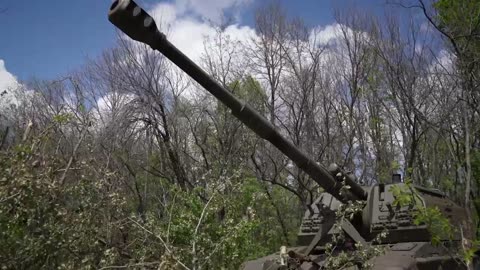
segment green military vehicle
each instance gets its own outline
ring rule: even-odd
[[[157,50],[174,63],[230,109],[232,114],[258,135],[275,146],[322,187],[324,191],[307,210],[299,230],[297,247],[282,248],[280,253],[244,263],[243,270],[288,269],[328,269],[327,260],[336,254],[352,254],[360,245],[364,248],[382,247],[386,251],[369,259],[373,269],[467,269],[458,254],[465,240],[471,235],[466,210],[458,206],[439,191],[402,183],[399,175],[395,175],[392,180],[369,187],[364,187],[358,184],[353,174],[344,171],[336,165],[331,165],[328,169],[318,164],[281,135],[268,121],[218,83],[167,40],[165,35],[159,31],[153,18],[132,0],[118,0],[113,2],[109,12],[109,20],[132,39],[149,45],[152,49]],[[452,235],[438,239],[439,245],[433,245],[427,225],[414,223],[414,212],[425,207],[437,207],[440,211],[457,229]],[[360,202],[361,208],[351,219],[342,219],[339,223],[335,214],[339,207],[355,203]],[[407,205],[396,204],[395,189],[410,193],[415,199]],[[340,230],[344,236],[342,242],[336,243],[335,249],[327,252],[328,246]],[[365,262],[358,261],[354,261],[342,269],[362,269]],[[386,235],[377,240],[386,231]]]

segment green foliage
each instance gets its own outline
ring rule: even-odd
[[[169,210],[167,219],[160,219],[150,213],[147,217],[146,228],[157,236],[166,240],[174,251],[176,259],[187,264],[203,265],[207,269],[224,267],[226,269],[236,269],[245,259],[256,255],[263,250],[259,242],[255,241],[254,235],[258,232],[260,222],[251,214],[247,217],[246,206],[253,203],[253,194],[238,192],[235,196],[221,194],[217,192],[210,193],[209,201],[205,202],[198,197],[198,193],[205,193],[205,190],[196,190],[189,192],[179,190],[172,185],[170,192],[173,197],[171,204],[166,206]],[[220,212],[225,216],[219,217]]]
[[[53,121],[58,124],[65,124],[69,122],[74,117],[70,114],[68,113],[64,113],[62,114],[58,114],[53,117]]]
[[[51,269],[55,268],[70,269],[84,264],[87,270],[89,265],[97,265],[103,258],[103,251],[106,245],[102,243],[102,234],[108,229],[105,225],[112,217],[121,218],[124,201],[120,195],[113,191],[107,193],[109,172],[103,173],[103,178],[93,182],[91,177],[93,172],[85,165],[78,164],[82,167],[82,174],[76,177],[74,185],[63,185],[58,181],[57,174],[60,161],[53,157],[49,157],[41,168],[34,169],[30,159],[36,156],[33,151],[27,152],[32,147],[23,144],[10,153],[1,153],[0,158],[0,182],[0,259],[5,269],[37,269],[42,268]]]
[[[392,205],[399,207],[410,207],[414,206],[416,207],[413,213],[414,219],[414,223],[417,225],[425,225],[430,233],[432,245],[436,245],[440,244],[442,240],[452,239],[454,231],[454,229],[450,222],[441,212],[437,207],[425,207],[422,202],[421,197],[413,186],[411,181],[407,181],[404,185],[392,185],[389,191],[393,194],[395,199]]]
[[[341,226],[343,222],[353,220],[356,214],[360,214],[365,206],[365,202],[361,201],[357,201],[347,204],[342,204],[336,212],[336,221],[333,227],[334,234],[331,242],[326,244],[325,249],[326,258],[324,267],[327,269],[345,269],[357,266],[363,269],[371,269],[373,265],[372,265],[370,260],[385,253],[386,251],[386,247],[379,245],[369,245],[364,246],[360,243],[355,243],[354,248],[346,249],[344,248],[346,243],[353,240],[348,238]],[[376,236],[372,243],[379,244],[387,235],[387,231],[384,231]]]
[[[467,264],[468,265],[471,263],[476,255],[475,253],[480,249],[480,242],[479,240],[475,240],[474,242],[473,240],[471,247],[463,251],[463,259]]]
[[[470,72],[479,72],[478,60],[480,56],[480,40],[478,35],[480,32],[480,0],[439,0],[433,5],[437,12],[436,20],[439,28],[450,37],[456,45],[456,50],[460,70]]]
[[[439,0],[433,4],[438,13],[437,19],[438,19],[440,27],[447,31],[457,38],[457,41],[461,41],[461,39],[468,38],[468,34],[478,30],[471,27],[479,27],[480,17],[480,1],[476,0]]]
[[[401,165],[397,160],[393,160],[395,161],[392,161],[390,167],[391,165],[391,170],[396,171],[400,170],[401,169]]]
[[[235,81],[230,84],[229,87],[234,93],[238,97],[245,101],[251,106],[258,112],[262,114],[266,112],[264,101],[265,101],[267,97],[265,91],[257,80],[250,76],[248,76],[240,81]]]
[[[41,140],[35,139],[30,143],[18,145],[7,152],[0,152],[0,259],[3,269],[93,269],[112,266],[131,267],[153,266],[171,269],[181,264],[191,268],[195,265],[197,269],[237,269],[244,260],[268,254],[283,243],[276,219],[259,218],[272,214],[271,204],[257,180],[238,173],[218,184],[213,180],[208,188],[197,188],[190,190],[180,190],[178,186],[158,177],[147,178],[141,174],[137,174],[137,185],[149,184],[151,195],[143,201],[148,206],[141,215],[138,209],[138,202],[132,191],[121,184],[126,179],[120,172],[108,170],[89,156],[76,156],[73,168],[66,172],[67,166],[66,161],[48,153],[48,134]],[[275,188],[271,191],[274,196],[283,196],[286,191]]]
[[[418,195],[415,192],[411,182],[411,181],[406,180],[405,184],[392,185],[389,190],[393,195],[395,199],[393,203],[394,206],[402,207],[407,206],[412,206],[423,207],[421,200]]]
[[[242,100],[252,107],[255,110],[261,114],[265,114],[266,112],[265,101],[267,97],[265,91],[257,80],[250,76],[247,76],[241,80],[236,80],[230,83],[228,87],[234,95]],[[225,111],[226,107],[218,101],[218,107],[217,109],[221,116]]]
[[[440,184],[441,190],[443,190],[447,192],[452,191],[453,191],[454,187],[454,182],[450,177],[446,176],[444,177],[442,177]]]
[[[448,239],[452,239],[454,230],[450,222],[440,211],[437,207],[425,207],[420,209],[416,213],[414,218],[414,222],[416,225],[425,224],[431,236],[431,241],[433,245],[439,245],[442,240]]]

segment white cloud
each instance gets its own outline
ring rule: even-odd
[[[433,30],[433,29],[430,23],[428,22],[423,22],[420,26],[420,31],[424,33],[427,33]]]
[[[215,23],[220,23],[222,19],[223,13],[228,10],[234,9],[238,12],[241,8],[251,2],[251,0],[176,0],[175,3],[179,12],[182,14],[187,14],[191,13],[199,16],[203,19],[209,20]]]
[[[215,39],[218,32],[217,28],[210,22],[217,23],[225,10],[250,2],[250,0],[227,0],[215,1],[177,0],[172,3],[160,3],[155,5],[148,11],[154,18],[161,31],[167,34],[168,40],[187,56],[197,63],[201,63],[202,56],[209,47],[208,43]],[[256,35],[253,28],[234,23],[225,27],[222,35],[227,36],[233,42],[240,41],[244,42],[249,40]],[[184,97],[192,97],[195,86],[191,85],[183,94]]]
[[[453,63],[455,59],[455,55],[452,53],[445,50],[442,50],[438,53],[437,58],[437,63],[438,67],[440,67],[449,71],[451,71],[453,66]]]
[[[214,41],[217,34],[217,30],[210,22],[219,22],[223,12],[235,7],[247,5],[252,0],[174,0],[173,2],[167,3],[159,3],[155,5],[148,11],[154,18],[161,31],[166,33],[170,42],[196,63],[201,63],[202,57],[211,47],[208,43]],[[312,30],[310,37],[311,46],[328,46],[330,49],[324,52],[321,60],[322,64],[326,64],[339,53],[342,46],[342,28],[346,29],[348,36],[353,36],[353,30],[336,23],[324,26],[319,26]],[[224,28],[222,35],[229,36],[229,39],[234,42],[239,41],[245,44],[255,39],[256,35],[254,28],[236,23],[233,23]],[[241,59],[235,59],[233,63],[241,63],[248,56],[238,51],[237,53]],[[197,91],[193,85],[183,94],[186,98],[193,96],[191,91]],[[256,74],[251,74],[257,78]]]
[[[204,43],[207,38],[212,37],[216,34],[216,29],[207,21],[209,20],[215,23],[220,23],[219,19],[225,10],[231,8],[241,5],[247,4],[251,0],[208,0],[204,1],[194,0],[176,0],[173,4],[167,3],[160,3],[156,5],[149,11],[155,19],[162,31],[166,32],[170,41],[184,53],[197,62],[204,51]],[[250,26],[241,26],[237,24],[232,24],[225,28],[225,34],[230,36],[232,40],[245,40],[255,32]]]
[[[335,24],[328,25],[324,27],[318,27],[312,30],[310,37],[311,42],[321,45],[325,45],[329,44],[339,38],[341,34],[341,27],[339,24],[333,23]]]
[[[184,19],[176,21],[172,26],[171,31],[169,37],[170,41],[189,57],[195,60],[199,59],[204,50],[204,42],[205,38],[215,35],[216,32],[214,28],[206,24],[190,19]]]
[[[19,85],[17,80],[15,76],[8,71],[5,66],[5,62],[0,58],[0,114],[6,113],[3,111],[7,109],[12,105],[18,105],[18,100],[17,93]]]
[[[198,63],[205,51],[205,42],[212,39],[217,33],[216,29],[207,20],[218,22],[218,19],[225,10],[249,4],[252,0],[176,0],[172,3],[160,3],[154,6],[149,12],[155,19],[162,31],[166,32],[170,41],[191,59]],[[321,46],[337,47],[341,43],[342,35],[342,25],[335,23],[321,27],[320,26],[312,30],[310,37],[310,43]],[[228,35],[232,41],[233,40],[244,42],[248,42],[256,37],[255,30],[249,26],[242,26],[238,24],[231,24],[225,28],[224,35]],[[353,31],[346,27],[347,35],[353,36]]]
[[[311,30],[310,37],[311,42],[320,46],[324,46],[327,45],[331,47],[344,47],[345,39],[346,38],[352,41],[355,40],[364,42],[370,40],[369,35],[365,32],[354,31],[353,29],[345,25],[340,24],[336,23],[332,23],[332,24],[324,26],[318,26]]]
[[[117,120],[116,117],[123,113],[122,110],[128,103],[132,102],[136,97],[132,94],[123,94],[115,92],[111,92],[102,97],[97,100],[97,111],[93,111],[93,117],[102,125],[106,125],[113,121]]]
[[[159,28],[163,30],[165,28],[170,26],[177,18],[177,9],[175,5],[170,3],[160,3],[156,5],[151,9],[150,13],[155,19],[157,23]]]
[[[176,20],[181,18],[183,19],[188,18],[192,19],[194,18],[203,22],[211,22],[215,24],[219,24],[222,23],[223,15],[228,11],[232,11],[235,19],[239,18],[239,14],[243,7],[247,6],[253,0],[176,0],[172,3],[158,3],[149,11],[162,26],[169,25]]]
[[[6,89],[10,87],[15,86],[17,82],[16,78],[12,74],[8,72],[5,66],[5,62],[1,59],[0,60],[0,89]]]

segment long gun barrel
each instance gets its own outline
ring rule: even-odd
[[[345,194],[340,194],[342,183],[338,181],[329,173],[327,169],[317,163],[281,135],[264,117],[259,114],[244,102],[238,99],[229,91],[223,87],[167,40],[166,36],[159,31],[155,23],[154,19],[133,1],[129,0],[117,0],[112,3],[109,13],[109,21],[130,37],[135,40],[149,45],[152,49],[157,50],[179,67],[231,110],[232,114],[258,135],[272,144],[288,157],[301,169],[305,172],[329,193],[342,202],[348,202],[348,200],[366,200],[367,194],[355,181],[348,177],[345,178],[346,184],[351,188],[343,193]]]

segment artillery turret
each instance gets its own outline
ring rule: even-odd
[[[132,0],[118,0],[113,2],[109,14],[109,20],[132,39],[149,45],[152,49],[157,50],[181,69],[230,109],[232,114],[263,139],[268,141],[294,162],[297,166],[311,177],[325,192],[320,195],[305,214],[298,236],[298,247],[290,248],[286,259],[279,259],[278,254],[245,263],[244,270],[277,269],[324,269],[324,263],[326,259],[325,246],[331,240],[336,228],[335,223],[335,212],[341,204],[347,204],[357,201],[363,201],[362,211],[351,220],[344,220],[339,226],[350,241],[367,246],[377,244],[387,248],[386,253],[371,259],[375,269],[464,269],[465,265],[461,263],[457,255],[450,253],[451,248],[460,248],[462,239],[459,232],[447,238],[439,239],[440,243],[448,244],[449,250],[443,245],[435,246],[430,243],[430,235],[426,224],[415,224],[414,213],[423,207],[436,207],[455,225],[464,228],[463,234],[467,234],[468,221],[465,210],[452,202],[441,192],[416,186],[406,185],[397,179],[389,184],[380,184],[370,187],[363,187],[357,183],[353,174],[347,173],[337,166],[331,165],[328,169],[317,163],[280,134],[265,118],[252,109],[249,105],[235,97],[232,93],[223,87],[167,40],[166,36],[158,30],[153,18]],[[395,198],[392,186],[410,193],[416,197],[414,205],[395,205]],[[389,234],[379,243],[372,242],[386,228]],[[349,269],[360,269],[359,265]],[[350,246],[353,250],[356,246]]]

